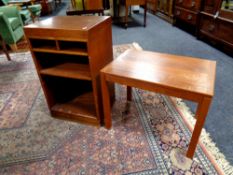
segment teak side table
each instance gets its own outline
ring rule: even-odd
[[[56,16],[45,20],[28,25],[24,29],[26,37],[28,41],[33,58],[47,102],[50,111],[53,116],[99,126],[101,126],[103,114],[100,81],[100,70],[113,59],[112,42],[111,17],[87,16]]]
[[[101,70],[101,81],[104,107],[105,127],[109,129],[111,128],[111,114],[110,95],[108,86],[108,82],[113,82],[125,85],[127,85],[127,99],[131,100],[131,87],[135,87],[159,93],[190,100],[198,103],[198,106],[196,114],[197,119],[186,156],[190,158],[193,158],[200,134],[203,127],[214,92],[216,66],[216,62],[202,59],[158,53],[146,51],[128,50],[121,55],[115,60]]]

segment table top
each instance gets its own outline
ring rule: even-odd
[[[144,51],[139,51],[132,49],[133,50],[128,50],[121,55],[115,60],[100,71],[110,75],[114,75],[119,77],[123,77],[142,81],[147,82],[163,87],[182,90],[195,93],[207,95],[212,97],[214,94],[214,89],[216,69],[216,62],[208,60],[189,57],[158,53],[154,52]]]
[[[42,20],[28,25],[24,27],[30,29],[36,28],[47,29],[66,30],[80,30],[84,31],[87,30],[87,31],[109,18],[109,19],[112,17],[106,16],[57,16]]]

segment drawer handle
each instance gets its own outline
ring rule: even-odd
[[[192,19],[192,15],[189,14],[187,19],[190,20]]]
[[[208,29],[210,32],[213,32],[215,28],[215,26],[214,25],[210,25]]]
[[[177,10],[176,15],[180,15],[180,11],[178,11]]]

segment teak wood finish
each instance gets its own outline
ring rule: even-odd
[[[101,79],[104,107],[105,127],[110,129],[112,125],[111,120],[111,110],[108,86],[109,82],[119,83],[127,86],[127,97],[130,101],[131,87],[135,87],[168,95],[193,101],[198,103],[198,106],[196,114],[197,119],[190,143],[188,149],[186,156],[192,158],[194,154],[202,128],[204,124],[211,101],[214,94],[214,90],[216,66],[216,62],[212,61],[188,57],[157,53],[145,51],[128,50],[118,58],[101,70]]]
[[[102,121],[101,116],[103,116],[102,101],[100,82],[100,69],[113,60],[112,42],[111,17],[87,16],[57,16],[29,25],[24,28],[25,34],[28,41],[33,58],[48,105],[52,115],[58,117],[78,121],[99,126]]]

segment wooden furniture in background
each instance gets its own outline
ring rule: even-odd
[[[201,5],[200,21],[198,35],[199,38],[203,36],[210,39],[215,41],[226,46],[232,50],[233,48],[233,1],[230,1],[231,5],[230,7],[226,6],[225,5],[226,1],[222,0],[203,0],[202,7]]]
[[[157,8],[158,0],[147,0],[147,10],[153,14],[155,14],[157,10]]]
[[[111,113],[110,98],[107,83],[112,82],[119,83],[127,86],[140,88],[146,90],[152,91],[193,101],[198,103],[196,115],[197,120],[194,129],[186,156],[192,158],[194,154],[202,128],[204,124],[212,98],[214,94],[214,90],[216,66],[216,62],[207,60],[188,57],[157,53],[145,51],[129,50],[101,70],[101,82],[103,95],[105,124],[106,128],[111,129]],[[129,101],[130,88],[127,89],[127,95]]]
[[[171,23],[173,23],[173,16],[174,18],[173,11],[173,0],[157,0],[158,2],[157,8],[157,12],[156,15],[162,18]]]
[[[198,18],[198,14],[200,10],[200,6],[201,0],[175,0],[175,6],[174,11],[175,21],[180,20],[181,20],[196,27]]]
[[[119,16],[120,8],[122,4],[125,8],[125,13],[124,20],[125,28],[129,27],[128,26],[128,16],[129,12],[128,10],[130,6],[136,5],[140,5],[144,6],[144,27],[146,27],[146,19],[147,7],[146,3],[147,5],[147,0],[120,0],[118,12],[118,16]]]
[[[102,15],[104,14],[103,1],[101,0],[93,0],[95,1],[91,0],[82,0],[82,9],[78,9],[78,5],[76,4],[76,0],[71,0],[71,6],[69,6],[66,12],[67,15],[74,15],[91,14],[98,13],[99,15],[102,14]]]
[[[96,125],[100,125],[102,113],[102,103],[99,72],[105,65],[112,61],[113,57],[112,44],[111,17],[87,16],[57,16],[27,26],[24,28],[33,58],[50,111],[53,116]]]
[[[9,62],[10,60],[11,62],[11,58],[10,57],[5,43],[0,34],[0,41],[2,49],[6,56]]]

